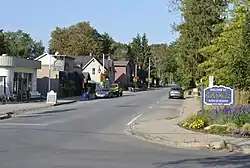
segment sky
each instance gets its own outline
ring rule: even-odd
[[[0,29],[4,29],[4,31],[15,31],[19,29],[30,34],[34,40],[42,40],[47,49],[47,47],[51,32],[57,27],[66,27],[84,21],[90,21],[91,25],[101,33],[107,32],[114,40],[126,43],[130,42],[137,33],[146,33],[150,44],[161,43],[169,43],[175,40],[178,34],[173,32],[171,26],[174,23],[180,23],[180,15],[176,12],[168,12],[168,0],[155,0],[157,1],[149,0],[1,0],[0,21]]]

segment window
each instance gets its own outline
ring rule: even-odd
[[[95,75],[95,68],[92,68],[92,75]]]

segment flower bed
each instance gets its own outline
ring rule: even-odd
[[[210,110],[206,110],[204,116],[202,116],[200,112],[191,116],[181,123],[180,126],[184,127],[184,128],[196,131],[200,131],[208,133],[224,135],[230,135],[238,137],[249,137],[250,135],[250,106],[238,106],[236,107],[227,107]]]

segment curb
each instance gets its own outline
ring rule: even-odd
[[[63,102],[51,105],[45,104],[44,106],[38,107],[29,108],[16,110],[7,112],[0,115],[0,120],[8,119],[11,118],[17,114],[21,112],[24,112],[34,110],[39,110],[48,108],[52,106],[58,106],[60,105],[71,104],[79,101],[75,100],[74,100],[72,101]]]
[[[77,102],[77,100],[73,100],[71,101],[63,102],[54,104],[51,106],[57,106],[61,105],[70,104]]]
[[[161,145],[167,147],[176,147],[182,149],[188,149],[195,150],[206,149],[206,147],[207,145],[203,144],[199,144],[189,143],[191,144],[179,142],[172,140],[165,140],[161,142],[161,140],[162,139],[158,138],[160,140],[156,140],[156,138],[150,138],[150,136],[144,133],[132,130],[134,129],[130,127],[130,128],[125,129],[124,132],[129,135],[131,135],[137,138],[138,139],[154,144]]]
[[[238,154],[236,153],[243,154],[250,154],[250,148],[246,148],[240,147],[239,149],[238,145],[234,144],[229,141],[225,140],[223,140],[226,144],[226,148],[217,149],[212,146],[209,145],[212,145],[214,143],[218,143],[222,141],[208,142],[201,142],[197,141],[189,142],[183,142],[177,141],[173,139],[166,137],[168,138],[157,137],[159,136],[153,136],[153,138],[150,134],[138,131],[134,128],[133,128],[136,123],[135,123],[130,126],[126,127],[124,131],[126,134],[131,135],[137,138],[138,139],[151,143],[160,145],[164,146],[182,148],[182,149],[197,150],[205,150],[213,152],[228,152]],[[179,121],[180,123],[180,118],[183,114],[187,100],[185,100],[183,104],[179,109],[180,112],[178,118],[176,118],[178,124]],[[229,144],[231,147],[231,149],[229,149]]]

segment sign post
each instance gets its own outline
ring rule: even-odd
[[[232,88],[223,86],[218,86],[214,85],[216,86],[206,88],[204,91],[204,101],[205,105],[221,106],[232,105],[233,105],[234,101],[234,92]]]
[[[233,87],[233,89],[229,87],[223,86],[222,85],[218,86],[214,85],[214,86],[203,89],[205,88],[202,85],[202,115],[204,115],[204,107],[205,105],[218,106],[227,106],[234,105],[235,99],[234,100],[235,95],[234,90],[235,90]]]
[[[214,76],[209,76],[209,87],[213,87],[214,83]]]
[[[47,93],[47,101],[45,101],[49,104],[56,104],[57,102],[57,93],[52,90],[51,91]]]

